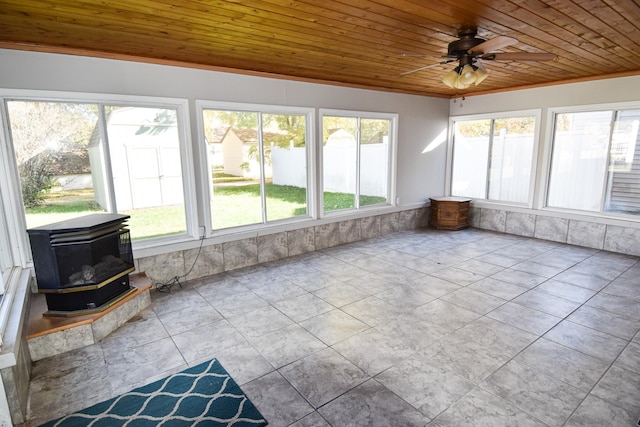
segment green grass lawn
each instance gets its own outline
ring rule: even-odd
[[[132,239],[135,240],[184,233],[186,229],[185,213],[183,205],[166,206],[140,209],[120,212],[125,215],[131,215],[128,223]],[[92,202],[74,202],[69,205],[46,205],[26,210],[27,227],[32,228],[95,213],[106,212],[102,209],[92,206]]]
[[[32,228],[65,220],[92,213],[105,212],[95,201],[92,190],[75,190],[73,191],[53,191],[48,193],[44,204],[31,208],[25,208],[27,228]]]
[[[229,185],[215,186],[212,207],[213,229],[220,229],[243,225],[262,223],[262,214],[259,184],[253,183],[245,185],[236,183]],[[26,209],[27,225],[31,228],[77,217],[83,215],[105,211],[94,200],[92,191],[54,191],[42,206]],[[128,222],[132,239],[136,240],[184,233],[186,229],[185,211],[183,205],[174,205],[139,209],[119,212],[132,217]],[[275,185],[266,183],[267,220],[272,221],[306,215],[306,189],[297,187]],[[344,209],[354,207],[354,194],[324,192],[325,211]],[[383,204],[387,200],[383,197],[361,196],[360,205]]]

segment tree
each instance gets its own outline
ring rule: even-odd
[[[363,119],[360,120],[360,144],[381,143],[384,136],[389,135],[390,125],[389,119]],[[331,134],[340,129],[347,131],[352,135],[355,141],[358,130],[358,122],[357,118],[349,117],[323,116],[323,142],[325,143]]]
[[[324,116],[322,121],[323,131],[323,143],[326,143],[328,139],[331,134],[340,129],[342,129],[350,133],[355,139],[357,134],[357,119],[350,117]]]
[[[490,135],[491,127],[491,122],[490,118],[485,120],[481,120],[459,121],[455,123],[456,135],[461,135],[468,138],[472,138],[484,136],[487,137]]]
[[[275,145],[284,148],[289,147],[292,141],[294,147],[304,147],[306,143],[306,117],[303,115],[290,115],[278,114],[274,115],[268,114],[263,114],[263,127],[266,120],[268,127],[277,129],[279,132],[271,134],[269,143],[273,140]]]
[[[361,119],[360,124],[360,140],[361,144],[378,143],[383,142],[383,137],[388,136],[390,128],[390,120],[386,119]]]
[[[48,172],[47,167],[51,160],[51,154],[40,154],[30,158],[18,165],[23,202],[26,208],[32,208],[40,205],[44,202],[46,193],[52,188],[54,183],[50,173]]]
[[[47,193],[53,185],[53,165],[59,154],[65,152],[85,151],[89,143],[98,118],[96,104],[57,103],[49,102],[17,101],[9,101],[8,106],[10,129],[21,182],[23,200],[25,207],[33,207],[42,204]]]
[[[151,122],[140,125],[138,129],[135,133],[135,135],[140,135],[147,134],[152,136],[156,136],[166,131],[171,128],[175,128],[177,125],[177,115],[175,110],[167,109],[161,109],[155,116],[153,122]]]
[[[508,134],[517,134],[528,133],[533,134],[535,129],[535,116],[525,116],[523,117],[512,117],[501,119],[495,119],[493,131],[495,135],[499,134],[501,129],[505,129]],[[491,132],[491,119],[480,120],[460,121],[456,122],[456,133],[468,138],[480,137],[483,136],[488,137]]]

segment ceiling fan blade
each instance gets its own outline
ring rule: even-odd
[[[517,39],[505,36],[499,36],[481,43],[468,50],[468,53],[473,54],[482,54],[494,51],[509,46],[519,43]]]
[[[452,60],[448,60],[437,63],[431,64],[421,67],[405,72],[404,72],[399,75],[406,75],[429,68],[434,67],[440,65],[446,64],[457,61],[456,59],[450,59]]]
[[[480,56],[483,60],[504,60],[527,61],[551,61],[556,59],[558,57],[554,54],[548,53],[538,53],[516,52],[510,53],[491,53]]]
[[[402,57],[440,57],[445,58],[443,57],[448,57],[447,55],[439,54],[416,54],[404,53],[397,56]]]

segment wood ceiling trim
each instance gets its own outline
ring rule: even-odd
[[[385,88],[370,84],[363,84],[349,83],[332,80],[287,75],[213,65],[210,65],[178,60],[129,55],[115,52],[108,52],[53,45],[49,45],[34,43],[12,42],[0,41],[0,49],[4,49],[68,55],[127,61],[134,62],[204,70],[284,80],[311,83],[370,90],[425,96],[424,91],[415,89],[400,89],[395,87]],[[449,93],[434,93],[427,96],[438,98],[451,98]]]
[[[580,83],[610,79],[639,76],[640,74],[640,70],[636,70],[634,71],[628,71],[596,76],[589,76],[553,81],[555,82],[546,82],[538,84],[531,84],[510,88],[503,88],[484,90],[484,88],[481,92],[465,93],[461,93],[451,96],[450,98],[468,97],[473,96],[492,94],[510,92],[514,90],[523,90],[548,87],[577,83]]]
[[[162,59],[90,50],[59,46],[51,46],[39,44],[11,42],[0,41],[0,49],[7,49],[90,57],[118,60],[205,70],[260,77],[302,82],[380,91],[379,87],[367,84],[363,85],[345,83],[331,80],[326,80],[283,75],[243,69],[239,69],[166,59]],[[484,89],[472,92],[447,91],[447,93],[431,93],[426,96],[449,99],[507,92],[566,84],[636,76],[640,75],[640,70],[635,70],[596,76],[589,76],[535,84],[524,84],[508,88]],[[403,90],[395,88],[381,90],[387,92],[417,95],[426,95],[422,90]]]
[[[353,66],[359,66],[363,67],[369,64],[368,58],[361,59],[361,54],[346,58],[338,52],[324,52],[320,53],[310,50],[306,50],[287,44],[274,43],[265,37],[255,37],[252,46],[241,42],[236,43],[234,37],[229,37],[226,46],[235,45],[235,57],[226,56],[231,61],[245,63],[249,55],[251,62],[260,58],[262,54],[260,50],[256,50],[256,45],[261,45],[265,52],[269,49],[273,51],[277,46],[276,56],[293,60],[303,58],[302,63],[308,66],[323,67],[329,62],[335,67],[344,66],[346,61]],[[55,27],[67,26],[69,32],[74,32],[87,46],[77,46],[87,48],[106,38],[111,38],[120,49],[125,48],[137,50],[141,55],[146,45],[150,48],[158,43],[156,37],[141,33],[134,33],[124,34],[117,28],[110,28],[106,25],[97,30],[84,27],[78,28],[75,23],[60,20],[55,23]],[[215,50],[216,45],[210,45],[211,51],[204,51],[198,48],[202,46],[189,42],[187,38],[181,39],[167,39],[162,41],[168,50],[179,50],[189,54],[202,56],[219,55]],[[51,21],[44,21],[40,26],[41,36],[32,41],[39,43],[51,42],[51,35],[53,30],[47,30]],[[272,57],[273,53],[265,54],[266,59]],[[389,62],[387,66],[397,65],[397,62]],[[203,59],[201,62],[207,64],[207,60]],[[159,58],[163,55],[153,55]]]
[[[252,56],[251,63],[251,70],[289,75],[301,74],[308,78],[326,80],[324,77],[326,62],[326,58],[324,58],[317,63],[310,59],[304,61],[299,66],[287,66],[285,62],[274,71],[265,71],[271,67],[271,65],[250,52],[246,52],[246,56]],[[332,77],[341,79],[347,83],[362,85],[372,87],[371,81],[375,81],[377,85],[389,89],[393,88],[396,82],[395,78],[385,78],[364,69],[355,77],[351,74],[345,74],[334,68],[332,71]],[[119,47],[124,50],[113,50],[108,52],[115,54],[124,54],[128,47],[127,43],[132,43],[130,50],[136,50],[140,54],[137,56],[144,56],[159,59],[169,59],[154,52],[148,51],[144,41],[145,37],[139,36],[131,41],[120,43]],[[200,63],[198,64],[209,65],[205,57],[198,61],[198,56],[181,45],[181,54],[174,54],[175,58],[180,58],[184,57],[183,62]],[[220,60],[221,66],[234,69],[243,68],[246,64],[246,60],[239,60],[232,58]],[[408,90],[415,92],[408,86],[402,90]],[[172,48],[169,42],[168,47]],[[343,62],[339,66],[344,66]]]

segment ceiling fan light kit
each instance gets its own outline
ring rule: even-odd
[[[477,86],[489,75],[486,71],[479,67],[471,65],[465,65],[463,66],[459,66],[445,74],[442,78],[442,81],[449,87],[455,89],[465,89],[471,86],[472,84]]]

